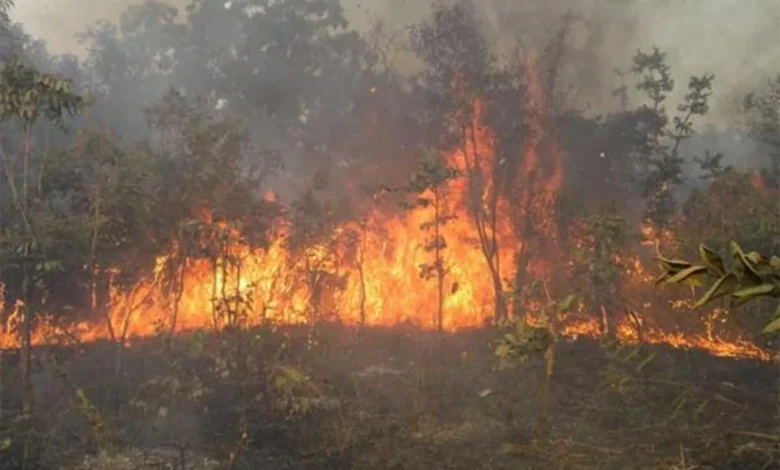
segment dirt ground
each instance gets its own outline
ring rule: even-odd
[[[234,469],[616,469],[780,469],[778,397],[779,370],[776,364],[714,357],[703,352],[677,350],[664,346],[608,346],[587,338],[560,344],[552,391],[550,441],[541,444],[533,440],[541,376],[541,359],[533,359],[512,369],[499,370],[492,342],[501,332],[484,330],[441,336],[408,328],[362,330],[332,326],[264,331],[264,346],[247,354],[258,359],[271,356],[297,367],[311,378],[308,413],[292,418],[253,411],[240,416],[224,410],[238,399],[230,387],[214,384],[210,401],[196,405],[184,400],[144,417],[125,410],[143,384],[171,374],[166,368],[175,361],[165,354],[162,338],[138,342],[124,352],[122,367],[128,371],[120,386],[106,386],[117,365],[114,344],[87,344],[82,350],[49,348],[38,355],[58,366],[40,366],[36,379],[39,409],[54,437],[47,439],[41,462],[51,461],[52,453],[80,468],[99,468],[84,464],[84,454],[97,451],[84,403],[74,398],[73,390],[81,390],[105,419],[113,441],[128,444],[135,452],[162,453],[167,447],[170,462],[132,468],[196,468],[206,455],[224,463],[231,458],[229,450],[239,428],[248,434],[235,449]],[[6,396],[4,410],[14,406],[14,396]],[[111,452],[130,452],[112,445]]]

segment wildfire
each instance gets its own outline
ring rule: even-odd
[[[431,207],[389,214],[376,209],[361,222],[351,222],[337,229],[329,241],[300,250],[291,250],[288,243],[289,227],[283,225],[265,248],[248,247],[235,232],[227,253],[241,264],[229,264],[225,258],[187,260],[178,295],[172,295],[162,287],[170,274],[164,268],[176,252],[160,257],[153,273],[128,292],[113,291],[104,317],[65,327],[55,324],[56,315],[38,315],[33,344],[49,343],[68,338],[84,342],[106,339],[126,342],[164,332],[173,333],[237,323],[250,326],[273,322],[295,324],[321,319],[335,320],[352,325],[390,326],[408,322],[423,328],[435,328],[438,282],[421,279],[419,266],[431,263],[431,254],[422,247],[430,235],[425,226],[432,219]],[[466,207],[473,198],[474,187],[463,178],[448,183],[445,211],[459,215],[440,228],[446,243],[442,259],[446,268],[443,330],[451,331],[482,326],[495,313],[495,278]],[[563,180],[561,153],[545,133],[544,95],[530,59],[527,69],[532,116],[520,177],[511,195],[520,199],[523,220],[530,220],[531,212],[546,214]],[[771,359],[770,353],[746,341],[724,341],[710,334],[690,336],[647,328],[639,332],[635,325],[625,322],[615,326],[621,340],[666,343],[679,348],[701,348],[718,355]],[[495,138],[484,122],[482,103],[475,99],[468,134],[469,144],[443,155],[449,165],[465,170],[471,161],[482,174],[490,176],[495,164]],[[497,247],[495,258],[499,272],[510,278],[517,266],[514,254],[527,249],[527,242],[520,237],[505,200],[495,209],[502,213],[494,233]],[[568,337],[600,335],[599,321],[592,315],[576,312],[562,319],[562,333]],[[17,347],[17,328],[24,305],[18,305],[0,333],[0,348]],[[549,276],[550,266],[527,264],[531,276]],[[482,186],[482,203],[488,206],[491,192],[496,190],[489,179]],[[637,260],[630,268],[648,279]],[[545,221],[535,223],[535,233],[548,228]],[[265,196],[266,201],[276,201],[276,196],[269,192]],[[203,213],[204,220],[209,222],[210,214]]]

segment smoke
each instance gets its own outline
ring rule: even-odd
[[[522,37],[526,44],[542,40],[567,11],[579,16],[572,38],[575,53],[583,59],[577,72],[580,100],[599,109],[603,106],[615,81],[612,70],[627,65],[637,48],[648,48],[655,45],[667,52],[680,90],[684,88],[689,75],[715,72],[717,80],[713,120],[722,122],[733,116],[744,94],[760,85],[770,76],[780,70],[780,47],[775,40],[780,21],[780,3],[769,0],[738,2],[726,0],[553,0],[511,1],[507,0],[482,0],[477,2],[489,33],[499,37]],[[37,0],[33,2],[18,2],[14,15],[33,36],[44,38],[53,53],[84,53],[74,36],[99,20],[116,20],[123,9],[141,0],[103,0],[97,8],[93,2],[81,0]],[[424,19],[430,11],[433,0],[344,0],[343,4],[354,28],[365,31],[377,18],[398,29]],[[183,7],[187,0],[170,0],[176,7]]]
[[[687,156],[704,154],[705,149],[724,152],[729,163],[740,165],[762,160],[753,142],[740,137],[741,105],[743,96],[762,87],[766,80],[780,72],[780,47],[775,39],[780,22],[780,2],[769,0],[738,2],[730,0],[518,0],[477,0],[476,4],[489,42],[496,44],[498,55],[513,53],[518,43],[531,49],[543,46],[562,25],[564,15],[569,14],[571,32],[563,73],[575,106],[596,113],[610,112],[617,103],[611,92],[619,83],[615,70],[628,67],[635,51],[656,46],[667,53],[677,87],[668,104],[671,113],[684,94],[689,76],[714,73],[716,77],[711,113],[699,124],[700,135],[685,146]],[[33,36],[45,40],[51,53],[85,55],[84,45],[77,40],[77,35],[101,20],[116,21],[126,8],[143,0],[102,0],[99,5],[83,0],[18,1],[13,16]],[[378,19],[397,33],[395,38],[403,38],[404,28],[427,19],[436,1],[452,2],[456,0],[341,0],[353,29],[367,32]],[[402,71],[413,72],[420,64],[409,53],[400,55],[394,65]],[[258,126],[253,130],[267,141],[281,140],[268,133],[270,126]],[[182,13],[188,0],[167,0]],[[148,100],[128,99],[139,106]],[[164,90],[167,85],[161,82],[154,90]],[[228,27],[219,37],[231,34]]]

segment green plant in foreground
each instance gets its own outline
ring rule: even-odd
[[[540,443],[544,441],[548,434],[552,379],[555,367],[556,345],[558,341],[557,326],[559,315],[572,310],[577,302],[577,296],[571,295],[557,301],[552,299],[547,292],[547,302],[542,305],[542,323],[540,327],[529,326],[523,318],[513,320],[513,332],[507,333],[500,339],[495,353],[499,358],[501,366],[511,366],[525,361],[533,355],[544,352],[544,374],[543,379],[540,383],[539,402],[535,435]]]
[[[695,304],[695,309],[717,299],[729,296],[731,307],[738,307],[760,298],[772,298],[778,300],[778,306],[772,318],[762,331],[767,334],[780,332],[780,257],[776,256],[769,258],[755,251],[745,253],[737,242],[732,241],[730,245],[733,262],[731,268],[728,268],[724,259],[711,249],[702,244],[699,248],[700,264],[677,259],[668,259],[659,254],[656,258],[660,263],[664,271],[656,283],[705,285],[712,282],[707,291]]]

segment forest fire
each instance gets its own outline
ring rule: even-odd
[[[438,229],[443,240],[441,284],[420,272],[433,263],[431,250],[423,246],[432,235],[433,207],[420,207],[388,214],[375,209],[361,223],[351,222],[336,229],[327,242],[292,251],[287,244],[290,226],[283,222],[266,248],[249,247],[234,228],[217,227],[226,243],[223,254],[209,259],[191,259],[182,267],[180,285],[173,294],[162,287],[172,281],[164,267],[176,253],[159,257],[155,272],[126,293],[115,289],[104,317],[62,327],[47,315],[38,315],[33,344],[45,344],[69,339],[84,342],[106,339],[124,342],[157,334],[223,327],[230,324],[257,325],[268,323],[297,324],[321,320],[335,320],[349,325],[390,326],[408,322],[421,328],[437,328],[437,298],[443,292],[442,330],[451,331],[482,326],[495,315],[496,281],[506,290],[517,267],[516,253],[526,253],[525,269],[532,277],[549,277],[549,266],[530,257],[530,242],[517,234],[548,232],[554,223],[539,215],[548,213],[563,180],[561,153],[545,133],[544,94],[530,60],[527,69],[530,95],[531,122],[522,171],[509,194],[520,201],[513,214],[504,197],[496,197],[493,209],[487,207],[498,189],[490,177],[497,168],[492,131],[483,124],[482,102],[474,99],[470,122],[463,124],[464,145],[442,156],[449,166],[455,167],[465,176],[446,182],[441,194],[443,205],[438,210],[449,217]],[[641,328],[642,318],[654,315],[646,311],[616,325],[618,339],[629,342],[665,343],[677,348],[699,348],[717,355],[770,360],[770,353],[747,341],[725,341],[712,334],[691,335]],[[577,312],[560,321],[563,337],[598,337],[602,334],[597,315]],[[0,333],[0,348],[17,347],[16,330],[25,307],[19,302]],[[494,210],[498,222],[475,231],[476,213],[486,214]],[[637,282],[650,283],[652,277],[639,273]],[[476,196],[484,207],[468,208]],[[266,193],[266,201],[277,202],[273,193]],[[485,181],[476,190],[474,180]],[[431,197],[430,189],[418,196]],[[635,270],[643,271],[636,259]]]
[[[341,291],[320,294],[332,298],[320,304],[329,308],[320,312],[320,317],[336,319],[348,325],[392,326],[404,322],[430,329],[435,323],[431,312],[435,311],[436,285],[419,279],[418,265],[424,262],[425,254],[418,247],[415,230],[424,214],[407,214],[405,217],[385,221],[381,232],[367,228],[365,241],[361,241],[363,267],[348,266],[335,258],[330,259],[324,248],[310,250],[304,261],[292,259],[281,239],[268,248],[253,250],[246,246],[233,247],[245,260],[239,277],[237,270],[231,270],[226,278],[208,260],[193,261],[188,268],[175,319],[171,318],[174,311],[170,298],[166,298],[159,287],[161,282],[159,269],[156,275],[138,285],[131,295],[116,295],[104,321],[83,322],[67,328],[41,316],[34,336],[34,344],[60,343],[76,339],[79,343],[111,338],[128,341],[169,331],[174,325],[177,331],[211,328],[228,323],[226,314],[229,309],[237,316],[235,320],[249,325],[277,322],[285,324],[305,323],[313,315],[311,279],[325,273],[307,273],[307,263],[318,263],[319,269],[333,269],[329,272],[346,280]],[[448,331],[482,326],[492,315],[492,281],[478,248],[464,241],[451,250],[451,260],[454,260],[445,303],[446,320],[443,328]],[[770,360],[771,353],[745,340],[725,341],[711,332],[692,335],[650,329],[641,331],[641,342],[661,343],[682,349],[703,349],[715,355]],[[585,312],[574,312],[562,319],[562,335],[571,338],[601,336],[598,318]],[[19,320],[19,308],[9,317],[4,335],[0,336],[0,348],[17,347],[17,336],[13,333]],[[630,343],[640,339],[636,326],[626,320],[617,326],[618,339]],[[447,228],[453,240],[467,236],[467,224]],[[251,299],[251,305],[241,306],[231,295],[231,292]],[[214,292],[229,292],[221,302],[214,300]],[[373,227],[383,220],[377,217],[368,227]],[[381,233],[395,233],[389,241]],[[241,320],[242,308],[247,315]]]
[[[691,10],[610,2],[494,2],[463,0],[407,2],[407,8],[376,0],[172,1],[136,2],[78,26],[79,38],[36,34],[40,21],[0,1],[0,222],[0,468],[91,470],[174,468],[438,468],[471,470],[474,466],[561,468],[780,468],[777,395],[780,348],[780,78],[761,85],[764,68],[734,77],[735,60],[680,61],[718,16],[705,20],[683,46],[655,37],[657,18],[689,18]],[[754,34],[754,48],[765,50],[766,35]]]

